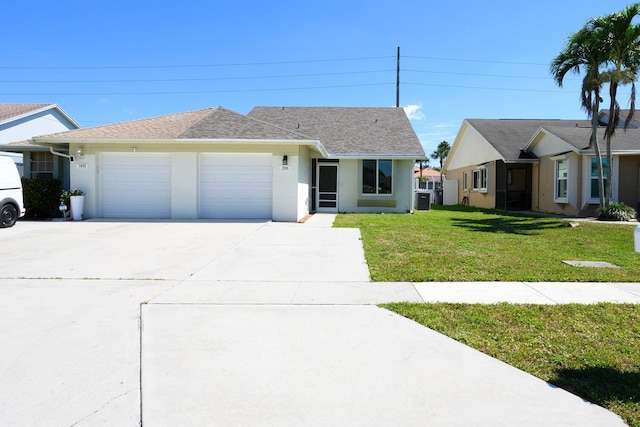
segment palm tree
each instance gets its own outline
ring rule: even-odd
[[[435,160],[439,160],[440,166],[440,182],[442,186],[443,180],[443,176],[442,172],[444,161],[448,155],[451,147],[447,141],[443,141],[439,143],[439,144],[436,150],[431,154],[431,158]]]
[[[633,24],[632,20],[640,14],[640,2],[628,6],[622,11],[593,20],[591,24],[594,31],[598,33],[603,43],[603,47],[609,56],[608,61],[610,68],[602,72],[604,81],[608,81],[610,100],[609,117],[605,131],[607,168],[607,179],[605,195],[605,204],[609,203],[610,199],[612,180],[612,170],[611,139],[614,135],[620,119],[620,107],[616,98],[619,85],[631,84],[630,107],[624,126],[625,131],[631,122],[635,109],[635,82],[640,64],[640,25]]]
[[[584,73],[581,90],[581,105],[591,119],[591,128],[590,146],[594,147],[597,161],[600,207],[604,208],[604,184],[602,168],[602,159],[597,135],[598,123],[598,114],[601,100],[600,93],[603,82],[603,78],[599,71],[600,66],[606,62],[608,58],[602,47],[602,41],[591,25],[587,24],[580,30],[570,36],[565,47],[553,60],[550,67],[550,71],[557,85],[562,87],[563,81],[567,73],[572,72],[576,74]]]

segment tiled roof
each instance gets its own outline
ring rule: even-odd
[[[550,126],[565,128],[573,128],[578,127],[589,128],[591,123],[587,120],[552,120],[530,119],[467,119],[466,121],[475,129],[502,155],[505,160],[516,160],[520,158],[521,150],[525,148],[533,136],[539,128]]]
[[[15,117],[50,106],[55,104],[28,104],[0,103],[0,121],[2,121]]]
[[[306,135],[319,140],[331,155],[403,155],[423,157],[424,151],[403,109],[399,108],[316,107],[256,107],[247,115],[278,127]]]

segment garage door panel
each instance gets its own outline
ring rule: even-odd
[[[247,155],[203,154],[200,157],[199,193],[200,213],[201,218],[272,218],[272,156],[256,154]]]
[[[171,156],[167,153],[106,153],[101,156],[101,208],[103,217],[161,218],[169,218],[171,214]]]

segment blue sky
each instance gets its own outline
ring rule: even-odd
[[[233,2],[184,0],[176,2],[110,0],[105,2],[36,0],[28,2],[9,1],[3,7],[3,23],[0,27],[0,102],[23,103],[57,103],[84,127],[218,106],[245,114],[254,106],[395,106],[396,48],[401,47],[400,104],[406,108],[427,155],[444,139],[452,143],[464,118],[586,118],[579,106],[579,77],[569,75],[563,88],[558,88],[548,74],[548,64],[562,48],[569,34],[581,28],[588,19],[623,9],[628,1],[565,0],[528,2],[498,1],[475,2],[415,1],[255,1]],[[629,90],[620,92],[621,105],[626,108]]]

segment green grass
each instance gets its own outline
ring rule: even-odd
[[[601,304],[595,305],[523,305],[509,304],[487,305],[394,303],[381,306],[420,323],[571,392],[618,414],[631,426],[640,426],[640,305]]]
[[[634,251],[634,226],[626,224],[597,223],[580,222],[578,227],[568,227],[568,221],[555,218],[541,218],[496,211],[457,206],[453,207],[434,206],[430,211],[417,211],[413,214],[339,214],[336,219],[334,227],[355,227],[360,229],[372,281],[545,281],[598,282],[609,281],[632,282],[640,281],[640,254]],[[562,260],[603,261],[618,265],[619,269],[574,267],[563,264]]]

